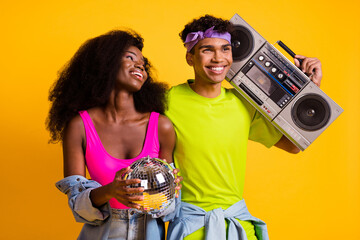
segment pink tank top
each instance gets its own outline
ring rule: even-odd
[[[117,171],[128,166],[135,161],[146,156],[155,157],[159,157],[158,125],[159,113],[151,112],[146,134],[145,140],[142,151],[137,157],[130,159],[118,159],[113,157],[107,152],[102,144],[91,119],[87,111],[79,112],[84,124],[86,136],[86,150],[85,157],[88,170],[92,179],[98,182],[102,185],[105,185],[113,181],[114,178]],[[112,208],[123,209],[127,209],[129,208],[119,202],[114,197],[109,201]]]

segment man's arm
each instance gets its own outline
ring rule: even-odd
[[[295,146],[287,137],[283,136],[281,138],[274,146],[286,151],[290,153],[296,154],[300,152],[300,149]]]
[[[296,66],[300,68],[319,88],[321,86],[320,85],[322,77],[322,71],[320,59],[307,57],[300,55],[296,55],[294,61]],[[289,139],[284,136],[282,136],[282,138],[274,145],[277,147],[290,153],[291,153],[295,154],[300,152],[300,151]],[[302,59],[302,62],[301,67],[299,61],[296,59]]]

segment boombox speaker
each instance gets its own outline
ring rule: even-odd
[[[303,152],[344,110],[338,105],[321,90],[300,70],[278,50],[268,42],[236,13],[229,21],[235,26],[235,31],[232,37],[233,64],[226,77],[232,86],[292,142]]]

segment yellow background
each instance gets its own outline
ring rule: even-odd
[[[272,44],[281,39],[297,53],[317,57],[322,61],[324,74],[321,88],[346,111],[304,152],[297,155],[290,155],[275,149],[269,149],[251,142],[249,148],[245,193],[246,200],[251,213],[267,222],[270,236],[272,240],[335,239],[360,239],[359,225],[360,221],[360,180],[359,81],[360,51],[359,47],[360,31],[359,2],[355,0],[331,1],[320,0],[288,1],[284,0],[264,1],[195,0],[173,1],[156,1],[64,0],[60,1],[1,1],[0,8],[1,35],[0,44],[0,74],[1,78],[0,95],[1,117],[0,128],[1,168],[0,172],[1,194],[0,239],[75,239],[82,225],[75,222],[66,202],[66,197],[55,188],[54,183],[62,178],[62,152],[60,144],[48,145],[49,136],[44,124],[49,107],[47,99],[49,89],[56,77],[58,71],[84,41],[118,27],[130,27],[141,33],[145,40],[144,54],[149,57],[158,72],[159,79],[172,85],[180,83],[192,76],[192,69],[185,64],[185,51],[178,36],[184,25],[195,17],[208,13],[225,18],[231,18],[236,12],[241,16]]]

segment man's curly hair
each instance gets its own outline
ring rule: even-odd
[[[63,140],[64,129],[70,120],[77,115],[79,111],[105,105],[109,99],[111,91],[114,89],[116,79],[124,53],[130,47],[135,45],[141,52],[143,48],[143,38],[138,34],[130,30],[125,31],[119,30],[115,30],[88,40],[81,46],[72,58],[59,73],[59,76],[51,88],[48,99],[51,103],[51,107],[46,122],[46,126],[50,133],[50,142],[54,143]],[[163,114],[165,110],[167,84],[156,82],[153,80],[152,68],[148,60],[145,57],[145,69],[149,76],[140,90],[134,94],[134,99],[135,107],[138,112],[148,112],[155,111]]]
[[[190,23],[186,24],[184,28],[179,34],[179,35],[183,42],[185,42],[186,38],[189,33],[194,32],[200,31],[204,32],[208,29],[214,26],[214,30],[216,30],[221,33],[228,32],[232,34],[234,30],[232,23],[231,23],[227,20],[226,20],[209,15],[205,15],[197,19],[193,19]]]

